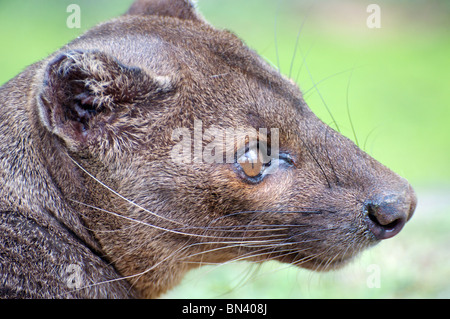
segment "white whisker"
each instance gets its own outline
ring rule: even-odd
[[[221,237],[210,235],[204,235],[184,232],[172,229],[165,228],[148,223],[144,222],[145,221],[138,220],[104,209],[84,203],[80,202],[76,200],[70,199],[71,201],[81,205],[107,213],[112,215],[118,217],[131,221],[135,223],[140,224],[160,230],[166,232],[174,233],[180,235],[202,238],[226,239],[234,238],[232,237]],[[283,235],[271,235],[269,236],[256,236],[252,238],[262,238],[282,236]],[[260,242],[262,241],[254,241],[245,239],[245,243]],[[237,241],[230,241],[235,243]],[[187,226],[186,229],[190,229]],[[235,238],[241,238],[240,236]]]
[[[166,218],[155,213],[150,211],[147,209],[137,204],[125,197],[120,194],[99,180],[84,168],[76,161],[69,155],[67,153],[67,155],[72,161],[77,166],[90,177],[93,179],[112,193],[122,199],[134,206],[154,216],[173,223],[185,226],[184,224],[174,220]]]

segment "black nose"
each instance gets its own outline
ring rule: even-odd
[[[409,186],[407,191],[400,194],[383,196],[379,196],[375,199],[371,200],[365,202],[364,207],[368,220],[369,229],[378,240],[391,238],[400,232],[408,220],[412,217],[417,203],[417,199],[413,189]]]

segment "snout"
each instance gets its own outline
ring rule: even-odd
[[[364,213],[366,216],[366,221],[370,230],[377,240],[381,240],[390,238],[398,234],[402,229],[406,223],[412,216],[415,210],[417,203],[417,197],[412,187],[408,183],[408,186],[404,188],[403,192],[383,194],[375,196],[364,203]]]

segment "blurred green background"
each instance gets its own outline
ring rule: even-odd
[[[359,143],[360,147],[411,182],[418,192],[419,204],[414,217],[399,235],[366,252],[343,270],[317,274],[274,262],[259,265],[244,263],[204,267],[189,273],[181,285],[164,296],[168,298],[450,298],[450,6],[450,2],[445,0],[375,1],[381,7],[381,28],[369,29],[365,23],[369,15],[365,8],[374,1],[252,0],[198,0],[198,7],[203,16],[215,26],[232,30],[251,47],[299,84],[311,109],[328,124],[336,128],[328,108],[342,133]],[[126,11],[132,0],[7,0],[0,0],[0,85],[15,76],[28,65],[45,57],[92,26]],[[66,26],[67,6],[73,2],[81,7],[81,29],[70,29]],[[368,285],[373,269],[379,269],[380,288],[372,288]],[[350,125],[349,113],[357,136]],[[296,48],[297,36],[302,25],[298,43]]]

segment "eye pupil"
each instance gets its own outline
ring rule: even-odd
[[[256,162],[251,162],[248,158],[244,161],[246,162],[240,163],[240,164],[243,171],[248,177],[254,177],[258,176],[261,172],[263,165],[258,156],[258,158]]]

